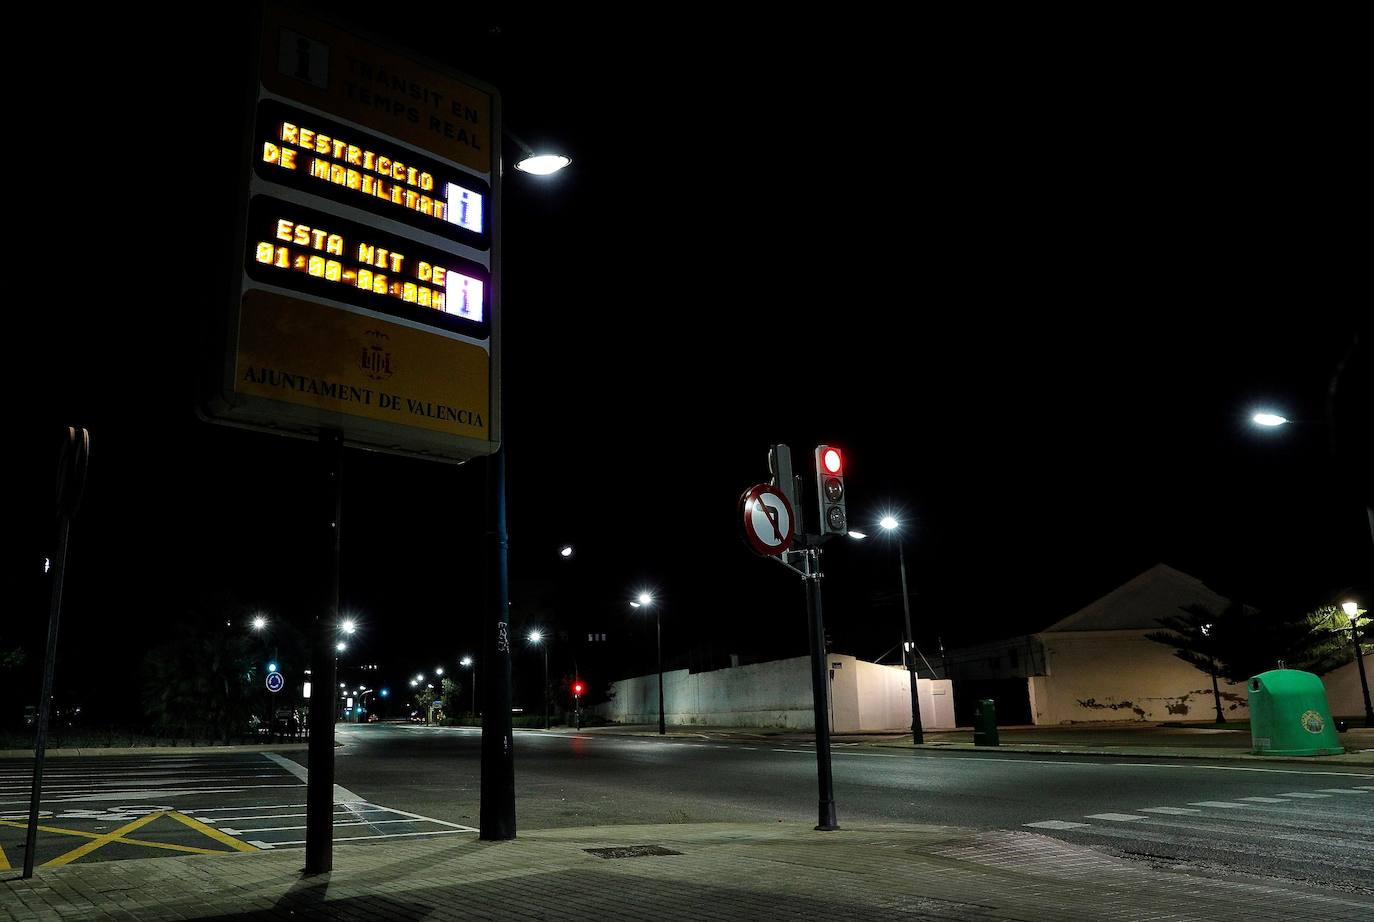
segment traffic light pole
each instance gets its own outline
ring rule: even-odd
[[[332,869],[332,848],[334,789],[334,729],[337,701],[337,653],[335,646],[338,624],[339,599],[341,500],[343,437],[337,430],[321,433],[320,441],[326,481],[325,517],[327,525],[326,550],[327,564],[324,597],[315,617],[312,634],[312,693],[310,697],[306,821],[306,874],[329,873]]]
[[[832,831],[838,829],[833,790],[830,731],[827,716],[827,680],[824,647],[824,629],[820,581],[822,577],[819,560],[820,549],[816,547],[808,547],[804,552],[804,580],[806,594],[810,648],[818,782],[818,831]]]

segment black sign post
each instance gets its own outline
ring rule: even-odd
[[[57,484],[57,500],[59,528],[57,551],[53,563],[49,622],[40,702],[37,716],[34,765],[30,806],[26,834],[22,879],[33,877],[37,830],[48,729],[50,717],[62,596],[71,524],[79,508],[84,489],[89,459],[89,434],[87,430],[68,427],[60,450]]]
[[[320,441],[325,478],[324,531],[327,573],[322,601],[314,620],[312,639],[312,686],[309,723],[305,874],[328,873],[332,868],[332,850],[334,790],[334,729],[337,701],[337,652],[335,648],[338,632],[339,594],[339,572],[343,435],[339,432],[325,432]]]

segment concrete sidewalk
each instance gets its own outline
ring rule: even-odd
[[[1374,917],[1374,895],[1315,889],[1308,885],[1270,880],[1238,881],[1196,876],[1111,856],[1026,831],[974,831],[944,827],[858,824],[827,833],[781,824],[705,824],[541,830],[523,833],[514,841],[488,844],[468,836],[367,845],[336,845],[333,874],[302,878],[303,851],[269,851],[212,858],[182,857],[121,861],[41,869],[32,881],[19,881],[17,871],[0,871],[0,920],[133,920],[212,919],[261,922],[278,919],[333,920],[721,919],[725,918],[1035,920],[1245,920],[1258,917],[1346,921]]]
[[[974,746],[971,729],[926,731],[923,746],[913,746],[909,734],[888,731],[863,734],[838,734],[831,738],[835,743],[924,750],[970,750],[1051,754],[1127,756],[1143,758],[1178,758],[1300,762],[1306,764],[1341,764],[1374,765],[1374,728],[1354,728],[1341,735],[1341,742],[1352,751],[1336,756],[1303,757],[1250,754],[1251,738],[1249,730],[1219,729],[1203,725],[1183,727],[1133,723],[1103,726],[1051,727],[1011,727],[999,729],[999,747]],[[815,736],[809,732],[773,728],[669,726],[666,737],[717,740],[766,740],[781,744],[812,744]],[[656,725],[627,725],[588,728],[574,733],[615,736],[659,736]]]

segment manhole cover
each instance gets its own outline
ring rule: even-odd
[[[589,848],[583,850],[589,853],[605,859],[625,858],[651,856],[660,856],[679,855],[683,853],[657,845],[642,845],[640,846],[608,847],[604,848]]]

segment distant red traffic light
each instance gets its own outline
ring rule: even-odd
[[[585,685],[580,681],[575,681],[572,686],[572,691],[575,696],[579,697],[585,692]]]

